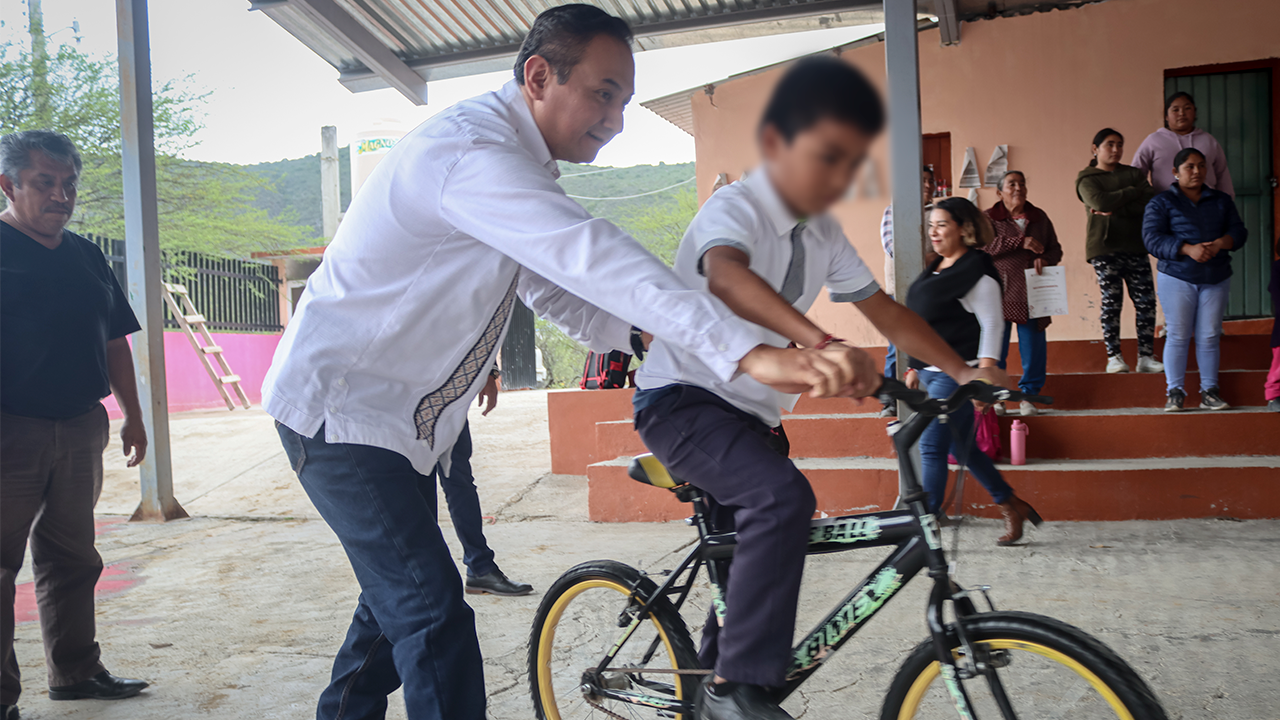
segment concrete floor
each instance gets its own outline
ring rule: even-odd
[[[149,679],[154,686],[139,698],[120,702],[51,703],[46,697],[38,623],[19,624],[15,648],[24,674],[23,718],[310,718],[355,602],[357,587],[340,547],[292,478],[268,417],[257,411],[191,413],[173,417],[175,486],[192,519],[162,524],[124,523],[137,501],[136,473],[124,472],[118,446],[107,451],[110,469],[99,508],[106,525],[98,547],[121,584],[98,600],[99,636],[106,664],[118,674]],[[1047,524],[1021,548],[996,548],[994,521],[969,521],[962,539],[958,575],[967,584],[991,584],[997,606],[1048,614],[1081,627],[1113,647],[1150,682],[1173,719],[1280,719],[1280,573],[1273,553],[1280,549],[1280,521],[1197,521]],[[585,478],[549,475],[544,393],[508,393],[488,419],[473,415],[477,473],[486,510],[495,520],[486,531],[506,572],[537,587],[533,597],[510,599],[474,597],[493,719],[531,718],[525,663],[526,640],[540,593],[564,570],[581,561],[608,557],[654,571],[669,567],[692,536],[683,524],[592,524],[586,518]],[[808,718],[875,718],[893,671],[923,636],[924,583],[918,579],[788,703],[788,710]],[[812,558],[807,568],[799,625],[808,628],[881,558],[874,551]],[[446,519],[443,529],[458,559],[461,555]],[[403,705],[396,699],[389,717],[404,718]],[[702,608],[687,615],[697,625]]]

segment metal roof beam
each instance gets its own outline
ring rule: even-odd
[[[367,68],[387,85],[396,89],[417,105],[425,105],[427,101],[427,85],[424,79],[346,11],[340,7],[332,0],[287,0],[287,2],[256,2],[253,8],[265,10],[270,16],[273,7],[285,4],[303,13],[335,41],[343,46]]]
[[[934,0],[935,13],[938,19],[938,24],[940,31],[941,43],[943,46],[960,45],[960,21],[957,13],[955,0]]]

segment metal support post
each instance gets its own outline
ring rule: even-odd
[[[322,231],[325,238],[331,241],[335,236],[339,220],[340,194],[339,156],[337,140],[337,128],[333,126],[322,126],[321,131],[322,147],[320,157],[322,213]]]
[[[132,345],[142,417],[149,442],[146,458],[140,466],[142,499],[131,520],[167,520],[188,517],[173,495],[171,455],[163,340],[164,314],[158,226],[147,0],[117,0],[118,59],[120,75],[123,178],[129,298],[134,311],[140,320],[144,330],[135,336]]]
[[[922,132],[919,78],[916,0],[885,0],[885,51],[888,86],[890,129],[890,163],[891,167],[895,282],[899,301],[905,301],[907,290],[924,269],[924,223],[921,193],[921,172],[923,165]],[[899,347],[897,353],[897,375],[901,379],[910,359]],[[910,411],[904,404],[899,403],[899,417],[905,422]],[[913,451],[913,462],[920,467],[919,448]]]

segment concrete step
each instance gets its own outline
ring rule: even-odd
[[[1104,373],[1107,360],[1105,344],[1099,339],[1090,340],[1050,342],[1048,346],[1047,366],[1049,374],[1078,373]],[[1267,370],[1271,361],[1269,326],[1265,334],[1226,334],[1221,338],[1220,347],[1221,353],[1220,370]],[[1133,339],[1121,340],[1123,356],[1131,366],[1137,362],[1137,341]],[[1015,341],[1010,348],[1009,367],[1018,372],[1021,367],[1021,360],[1018,351],[1018,345]],[[1165,339],[1157,338],[1155,345],[1156,358],[1163,357]],[[1188,363],[1188,370],[1197,369],[1193,347]]]
[[[1177,457],[1160,459],[1088,460],[1033,462],[1024,466],[999,465],[1005,480],[1048,521],[1084,521],[1229,517],[1244,519],[1280,517],[1280,455],[1249,457]],[[817,495],[819,517],[888,509],[898,496],[897,462],[882,458],[844,457],[795,460],[796,464],[809,479]],[[627,456],[589,466],[588,472],[590,518],[599,522],[664,521],[687,518],[691,506],[678,502],[671,492],[643,485],[626,476]],[[1000,511],[972,476],[965,480],[965,514],[996,518]]]
[[[1040,460],[1083,459],[1160,458],[1188,456],[1257,455],[1280,452],[1280,414],[1266,412],[1264,407],[1247,407],[1215,412],[1195,410],[1179,413],[1166,413],[1160,408],[1133,408],[1065,411],[1053,410],[1028,418],[1008,416],[999,419],[1002,441],[1006,455],[1012,422],[1018,418],[1028,425],[1027,457]],[[784,416],[783,423],[791,444],[792,458],[833,458],[859,456],[890,459],[896,455],[886,430],[887,422],[873,413]],[[598,457],[632,456],[646,451],[630,420],[597,423],[596,430],[596,453]]]
[[[1053,410],[1116,409],[1130,407],[1162,407],[1166,397],[1166,382],[1164,374],[1110,374],[1099,372],[1050,375],[1041,394],[1054,397]],[[1266,405],[1264,386],[1267,374],[1266,370],[1231,370],[1219,372],[1219,384],[1224,398],[1233,405],[1248,406]],[[866,413],[878,408],[873,402],[861,403],[845,398],[814,399],[802,396],[794,410],[795,415]],[[1193,372],[1187,374],[1186,385],[1189,390],[1188,405],[1199,405],[1199,373]]]

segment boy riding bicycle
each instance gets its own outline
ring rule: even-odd
[[[783,348],[790,343],[809,348],[841,347],[841,343],[804,316],[825,284],[833,301],[854,303],[867,319],[905,353],[937,366],[961,384],[980,378],[1003,380],[1001,372],[970,367],[921,318],[884,294],[828,210],[844,197],[869,146],[884,125],[884,108],[879,94],[858,70],[838,59],[823,57],[800,61],[783,76],[767,107],[757,136],[764,165],[745,180],[719,189],[703,206],[686,233],[677,254],[674,271],[693,289],[708,289],[739,316],[758,325],[761,343]],[[700,719],[789,718],[765,689],[780,686],[788,663],[810,523],[816,503],[810,484],[790,460],[780,412],[797,400],[743,375],[723,382],[699,358],[658,339],[636,377],[635,424],[648,449],[675,475],[702,489],[714,499],[713,521],[718,531],[737,530],[737,541],[723,614],[712,613],[705,630],[699,661],[714,670],[698,700]],[[867,353],[854,349],[856,373],[848,392],[863,397],[876,391],[882,377]]]

